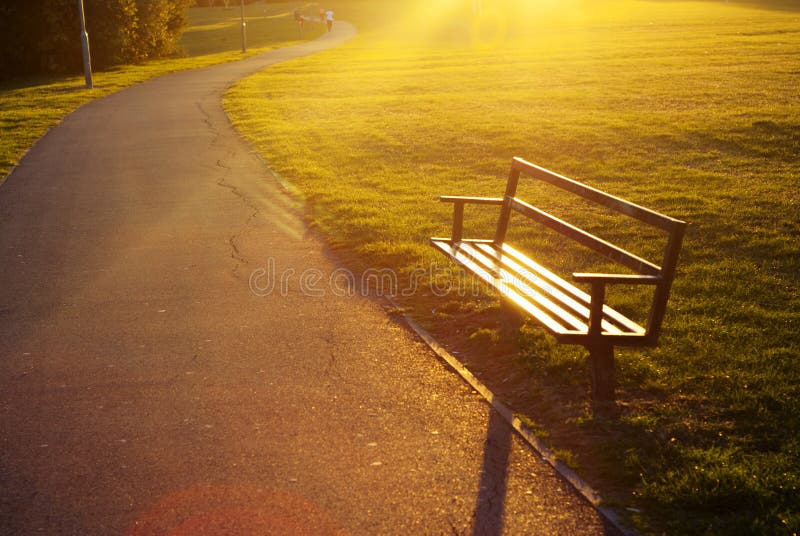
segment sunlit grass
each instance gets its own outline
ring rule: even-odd
[[[125,66],[93,74],[94,89],[85,90],[83,76],[43,77],[13,80],[0,85],[0,181],[38,138],[66,115],[84,103],[153,77],[175,71],[202,67],[247,57],[272,48],[289,45],[299,40],[298,30],[292,16],[296,3],[251,3],[246,7],[248,52],[245,56],[241,52],[241,21],[239,8],[194,8],[189,10],[190,25],[180,44],[186,51],[188,57],[153,61],[141,65]],[[304,28],[303,39],[310,39],[322,34],[322,25],[309,23]],[[311,12],[316,5],[308,3],[306,9]]]
[[[604,463],[609,487],[628,486],[620,501],[646,510],[632,519],[645,531],[658,527],[677,533],[764,533],[800,528],[800,387],[800,220],[798,214],[800,171],[800,14],[790,9],[757,9],[734,3],[646,1],[524,2],[497,1],[481,22],[470,19],[469,3],[423,2],[385,13],[386,26],[340,49],[273,68],[238,85],[225,100],[236,124],[285,179],[293,183],[307,203],[309,217],[334,246],[356,254],[361,264],[393,267],[402,273],[440,259],[426,243],[428,236],[448,234],[451,207],[434,201],[440,194],[501,195],[511,157],[517,155],[690,223],[660,347],[619,353],[622,401],[630,410],[596,449],[602,456],[580,466]],[[593,224],[583,208],[556,197],[552,208],[610,237],[652,254],[640,231],[605,219]],[[594,261],[528,229],[514,235],[561,270]],[[581,386],[580,355],[570,350],[533,358],[555,383],[575,372]],[[496,212],[478,209],[467,211],[468,233],[490,236]],[[623,310],[636,310],[641,294],[611,296]],[[598,424],[577,417],[574,431],[595,434]],[[522,197],[539,193],[525,185]],[[430,304],[419,294],[413,304]]]
[[[218,53],[222,51],[241,51],[241,7],[237,5],[226,9],[222,8],[197,7],[189,10],[189,26],[184,33],[181,43],[190,56],[198,56]],[[259,51],[268,47],[283,46],[294,40],[299,40],[301,36],[292,14],[297,7],[302,7],[303,15],[317,17],[317,3],[304,2],[300,3],[282,2],[273,4],[263,3],[245,4],[246,32],[247,47]],[[309,20],[303,25],[302,38],[306,39],[316,37],[323,33],[323,25],[315,20]]]
[[[524,157],[690,223],[660,348],[620,353],[621,398],[630,411],[613,427],[578,415],[570,432],[592,435],[602,456],[575,460],[585,472],[603,463],[601,484],[628,490],[611,498],[646,511],[632,518],[645,532],[662,528],[674,533],[769,533],[798,531],[800,466],[800,289],[800,220],[797,215],[800,149],[800,18],[790,2],[761,2],[776,9],[754,9],[735,2],[612,1],[580,2],[485,0],[483,18],[470,18],[470,1],[331,0],[338,19],[355,21],[365,36],[344,48],[268,70],[237,87],[226,103],[235,120],[272,164],[306,199],[310,218],[335,246],[357,254],[362,264],[391,266],[402,272],[440,259],[425,242],[430,235],[447,235],[451,208],[434,201],[444,192],[498,196],[512,155]],[[184,44],[192,57],[95,74],[96,90],[84,91],[82,77],[21,81],[0,89],[0,177],[49,126],[84,102],[161,73],[240,58],[239,11],[194,10]],[[570,350],[553,350],[526,330],[523,352],[535,371],[571,391],[582,389],[581,354]],[[290,17],[296,3],[249,6],[248,19],[249,52],[295,40],[297,28]],[[563,268],[590,261],[526,230],[515,235]],[[638,231],[603,222],[592,229],[649,252]],[[469,233],[491,233],[494,213],[468,211]],[[582,208],[556,198],[553,209],[582,219]],[[472,332],[482,345],[495,344],[489,327],[479,326]],[[612,296],[621,306],[635,311],[638,297]],[[443,306],[435,318],[446,318]]]

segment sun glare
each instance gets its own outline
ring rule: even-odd
[[[535,35],[538,29],[544,26],[579,23],[593,12],[598,13],[617,4],[614,0],[600,3],[605,7],[600,10],[579,0],[416,0],[403,5],[401,16],[395,21],[393,37],[399,36],[403,39],[424,42],[437,41],[443,45],[460,45],[464,44],[481,47],[490,47],[500,45],[510,38],[522,35]]]
[[[405,16],[400,25],[400,30],[412,37],[426,39],[438,35],[443,28],[463,20],[466,13],[465,6],[465,0],[435,0],[431,1],[416,1],[410,4]]]

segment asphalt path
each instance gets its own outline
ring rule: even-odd
[[[532,451],[486,403],[407,329],[388,315],[379,300],[341,292],[348,276],[311,232],[264,163],[234,132],[220,102],[231,83],[261,68],[340,44],[355,33],[349,25],[337,22],[333,32],[316,41],[229,64],[161,77],[87,104],[42,137],[0,188],[0,535],[317,534],[595,534],[608,532],[597,512]]]

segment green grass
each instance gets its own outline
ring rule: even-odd
[[[373,30],[344,47],[270,69],[242,82],[227,95],[226,106],[238,127],[306,201],[309,217],[335,247],[354,254],[361,266],[389,266],[403,273],[443,260],[425,243],[429,236],[448,234],[451,207],[434,201],[439,194],[500,195],[511,156],[517,155],[690,223],[659,348],[622,351],[618,357],[623,417],[615,423],[597,422],[579,411],[567,422],[550,423],[594,439],[573,462],[588,470],[597,463],[594,483],[616,502],[644,511],[629,518],[643,532],[752,534],[800,531],[800,197],[800,13],[784,2],[755,7],[741,3],[616,1],[540,3],[497,0],[476,25],[458,5],[418,14],[410,1],[395,13],[387,2],[360,22]],[[647,255],[656,250],[643,230],[587,211],[563,197],[546,195],[543,200],[557,213]],[[527,359],[564,391],[584,388],[583,353],[529,341]],[[554,269],[607,266],[526,227],[512,236],[551,260]],[[468,234],[490,236],[495,215],[491,210],[467,210]],[[440,316],[430,317],[430,300],[423,290],[409,300],[433,330],[442,333]],[[612,294],[614,304],[635,315],[644,294]],[[360,2],[340,0],[335,7],[361,17]],[[525,184],[521,197],[540,193]],[[476,338],[483,340],[487,327],[476,327]],[[561,448],[558,434],[550,435],[554,448]]]
[[[683,2],[671,1],[523,2],[487,0],[484,18],[473,22],[464,8],[469,2],[330,0],[338,19],[356,21],[363,36],[345,47],[268,70],[238,86],[225,101],[237,124],[307,203],[309,219],[356,264],[392,267],[402,273],[437,262],[446,265],[426,244],[427,236],[448,234],[451,208],[434,201],[439,194],[499,195],[511,156],[517,155],[691,223],[659,348],[619,352],[622,416],[616,423],[591,419],[568,393],[585,392],[584,354],[577,349],[554,346],[537,330],[524,326],[516,360],[524,363],[533,388],[550,387],[567,403],[561,420],[551,417],[545,403],[530,416],[554,448],[568,456],[613,504],[637,508],[628,520],[644,532],[753,534],[797,532],[800,528],[800,366],[800,220],[797,215],[800,150],[800,15],[792,2]],[[82,76],[14,81],[0,88],[0,177],[51,126],[83,103],[162,73],[239,59],[239,10],[194,9],[183,43],[189,56],[95,74],[95,90],[84,90]],[[414,308],[429,327],[446,338],[448,329],[469,324],[467,340],[482,351],[497,344],[492,325],[480,324],[496,310],[483,299],[433,302],[425,288],[402,305]],[[249,53],[293,42],[297,29],[290,14],[296,3],[248,6]],[[646,254],[654,250],[641,229],[592,213],[564,198],[541,192],[553,211]],[[606,266],[526,228],[515,230],[513,238],[542,251],[558,269]],[[494,214],[486,209],[467,212],[469,234],[491,233]],[[610,298],[625,313],[638,314],[643,294],[618,293]],[[309,24],[306,39],[322,29]],[[523,197],[541,193],[526,185]]]
[[[241,52],[241,9],[238,5],[227,9],[219,7],[197,7],[189,10],[189,25],[182,38],[181,44],[191,57],[216,54],[225,51]],[[296,8],[302,6],[302,12],[305,17],[318,17],[318,4],[309,2],[281,2],[279,3],[254,3],[245,6],[247,47],[258,51],[288,44],[301,38],[293,13]],[[324,27],[315,20],[309,20],[303,25],[302,39],[316,38],[323,33]]]
[[[93,74],[94,89],[84,89],[84,76],[53,76],[10,80],[0,85],[0,181],[36,140],[66,115],[84,103],[156,76],[180,70],[196,68],[239,59],[273,48],[289,45],[298,41],[297,26],[291,14],[298,4],[286,2],[266,4],[257,3],[246,6],[248,52],[245,56],[241,52],[241,27],[240,10],[232,8],[193,8],[189,10],[189,25],[180,43],[186,52],[187,57],[147,62],[141,65],[125,66]],[[323,33],[321,25],[310,23],[305,26],[303,39],[311,39]],[[312,11],[317,4],[306,4],[306,11]]]

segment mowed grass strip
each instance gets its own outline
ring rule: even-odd
[[[622,510],[640,530],[682,533],[780,533],[800,530],[800,216],[800,97],[800,15],[797,11],[708,2],[659,2],[531,3],[497,2],[475,22],[459,7],[433,12],[436,3],[406,3],[398,12],[385,2],[384,23],[372,14],[370,32],[345,47],[267,70],[240,83],[227,94],[226,106],[236,125],[306,202],[310,220],[340,249],[355,253],[362,266],[391,267],[402,275],[441,260],[426,243],[429,236],[448,236],[452,208],[435,200],[441,194],[501,196],[511,156],[516,155],[690,223],[659,348],[619,352],[622,416],[618,423],[602,423],[580,414],[565,426],[594,438],[604,456],[581,464],[606,464],[600,490],[627,489],[613,497],[636,510]],[[549,201],[555,212],[646,254],[656,250],[649,235],[554,196]],[[558,269],[607,266],[578,252],[567,251],[559,240],[535,234],[531,227],[515,235]],[[540,372],[579,369],[583,354],[555,349],[553,355],[531,355]],[[497,213],[483,209],[467,210],[468,234],[490,236]],[[409,301],[437,329],[422,290]],[[634,312],[643,295],[616,296],[621,310]],[[575,381],[552,373],[550,380],[573,390]],[[538,195],[538,190],[524,185],[521,197]],[[340,0],[340,10],[359,4]]]
[[[10,80],[0,85],[0,182],[38,138],[66,115],[84,103],[154,77],[176,71],[203,67],[247,57],[269,49],[294,44],[300,37],[292,14],[298,4],[290,2],[268,3],[257,2],[246,6],[248,52],[244,56],[241,52],[241,19],[239,7],[190,8],[189,13],[189,25],[180,43],[187,53],[187,57],[153,61],[138,65],[122,66],[103,72],[93,72],[94,89],[84,89],[84,75],[40,77]],[[304,26],[303,40],[312,39],[322,34],[324,28],[319,24],[309,23]],[[304,11],[313,12],[316,4],[306,3]]]

